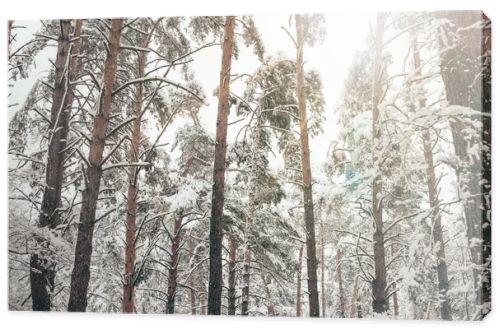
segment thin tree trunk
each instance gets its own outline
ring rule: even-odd
[[[302,313],[302,262],[304,245],[301,245],[299,252],[298,265],[297,279],[296,300],[296,315],[297,317],[301,317]]]
[[[76,20],[73,37],[79,37],[71,43],[71,24],[69,20],[60,20],[61,34],[58,40],[57,54],[55,64],[55,77],[54,90],[52,95],[51,118],[47,158],[45,184],[38,227],[56,228],[60,223],[61,195],[63,182],[65,153],[63,153],[66,147],[71,109],[74,98],[72,82],[76,80],[79,63],[76,56],[80,53],[81,42],[80,37],[82,26],[82,20]],[[39,254],[32,254],[30,260],[30,276],[32,303],[32,310],[37,311],[49,311],[51,307],[51,294],[53,289],[56,272],[56,264]]]
[[[259,155],[258,151],[260,143],[261,119],[260,111],[258,111],[256,123],[254,130],[252,148],[252,157],[250,177],[250,183],[249,196],[248,211],[245,228],[244,243],[244,254],[243,277],[242,299],[241,312],[242,315],[248,315],[250,286],[250,270],[252,257],[251,242],[250,243],[254,222],[255,213],[258,203],[257,197],[258,177],[258,163]]]
[[[195,265],[194,258],[195,260],[194,248],[193,241],[191,237],[191,232],[188,241],[188,250],[191,258],[190,261],[191,266],[190,269]],[[190,289],[190,295],[191,313],[192,315],[196,315],[196,290],[194,289]],[[195,287],[194,273],[191,273],[191,276],[189,281],[191,286]]]
[[[137,204],[137,200],[139,189],[138,174],[139,170],[137,166],[130,166],[128,174],[129,182],[127,197],[126,241],[125,262],[125,269],[123,281],[123,300],[122,305],[124,313],[131,313],[135,311],[135,307],[134,292],[135,294],[134,278],[136,255],[136,236]],[[132,125],[132,137],[129,155],[129,163],[137,163],[140,152],[140,147],[142,136],[141,130],[144,89],[143,83],[138,83],[135,97],[134,114],[135,118]],[[147,61],[147,54],[143,52],[139,52],[138,57],[138,78],[144,77],[146,63]],[[141,43],[141,47],[147,48],[153,32],[154,27]]]
[[[112,19],[111,30],[109,40],[109,52],[105,63],[104,72],[103,88],[100,95],[100,99],[94,122],[91,138],[88,162],[90,164],[86,170],[86,174],[87,180],[85,189],[82,195],[82,203],[75,250],[75,257],[71,280],[70,294],[68,307],[68,311],[77,312],[85,312],[87,304],[87,293],[90,277],[90,266],[92,250],[93,233],[95,224],[96,209],[102,172],[102,162],[106,133],[111,109],[113,88],[115,80],[120,43],[121,31],[123,19]]]
[[[261,269],[261,273],[260,273],[265,292],[266,293],[267,303],[268,315],[271,316],[275,316],[276,314],[274,305],[271,298],[272,298],[271,293],[264,274]]]
[[[393,290],[394,291],[392,295],[393,303],[394,315],[396,319],[399,315],[399,304],[397,294],[397,287],[396,283],[393,283],[392,282],[391,287]]]
[[[296,70],[297,92],[300,127],[301,155],[303,183],[303,190],[304,212],[306,232],[306,245],[307,263],[308,285],[309,309],[309,313],[311,317],[318,317],[320,316],[317,282],[317,269],[316,244],[314,214],[312,191],[311,173],[307,118],[306,103],[304,87],[303,58],[304,35],[302,23],[302,17],[299,15],[295,15],[297,47]]]
[[[228,272],[229,270],[228,279],[228,315],[236,315],[236,271],[237,249],[237,245],[235,237],[231,237],[229,241],[230,243],[229,251],[229,255]]]
[[[206,293],[204,290],[199,296],[199,301],[201,308],[201,314],[203,315],[207,315],[207,306]],[[203,285],[204,287],[204,284]]]
[[[342,254],[341,254],[340,250],[338,250],[336,256],[336,270],[338,282],[339,291],[338,293],[339,297],[340,313],[340,317],[345,318],[346,314],[346,308],[345,293],[343,285],[343,281],[341,263],[341,258]]]
[[[193,253],[193,258],[191,262],[191,270],[195,270],[191,273],[194,285],[196,287],[198,299],[198,303],[200,310],[200,315],[207,315],[206,294],[206,288],[204,280],[204,270],[203,266],[193,269],[193,267],[198,265],[202,261],[204,257],[203,253],[204,249],[203,243],[194,248]]]
[[[173,237],[170,253],[171,251],[169,263],[168,278],[167,296],[166,313],[169,314],[174,314],[175,310],[175,299],[177,290],[178,266],[180,261],[181,231],[183,216],[183,212],[181,209],[176,215],[174,219],[174,227],[172,235]]]
[[[362,306],[361,305],[360,298],[358,295],[357,304],[357,317],[359,318],[363,318]]]
[[[208,313],[211,315],[219,315],[221,311],[222,279],[222,241],[223,235],[222,230],[224,201],[225,173],[227,141],[227,124],[230,105],[229,106],[231,62],[233,47],[235,20],[235,16],[227,16],[224,31],[224,40],[222,50],[222,60],[220,73],[219,94],[219,103],[218,107],[214,162],[211,215],[210,220],[210,233],[209,237],[210,245],[210,263],[209,276],[208,299]]]
[[[457,167],[458,187],[472,196],[463,200],[467,235],[473,266],[473,273],[478,314],[482,317],[488,313],[491,308],[491,267],[491,223],[490,219],[491,205],[491,74],[491,22],[485,15],[478,11],[450,11],[439,14],[453,22],[450,41],[444,39],[443,51],[441,55],[441,74],[449,104],[461,106],[482,112],[480,116],[470,116],[482,124],[482,133],[476,138],[467,139],[463,132],[465,125],[462,119],[458,117],[450,118],[450,126],[456,155],[461,163]],[[468,148],[477,146],[482,150],[480,159],[475,158],[473,154],[469,154]],[[480,20],[483,25],[474,27]]]
[[[452,320],[451,308],[447,294],[448,292],[449,284],[442,227],[440,210],[439,206],[438,189],[438,185],[435,173],[435,169],[433,153],[433,146],[429,130],[425,129],[422,133],[423,148],[424,158],[426,165],[427,184],[429,205],[433,208],[431,213],[432,221],[432,235],[435,252],[437,259],[437,270],[439,294],[439,298],[441,317],[444,320]],[[415,40],[413,47],[415,74],[418,77],[422,77],[420,53]],[[426,98],[421,95],[418,106],[422,109],[426,108]]]
[[[354,282],[352,295],[351,304],[349,315],[349,318],[355,318],[357,314],[357,307],[359,295],[358,296],[359,290],[358,284],[359,280],[359,276],[356,276]]]
[[[324,229],[323,222],[321,222],[320,226],[321,230],[320,235],[320,248],[321,246],[320,252],[321,260],[320,264],[321,276],[321,307],[322,317],[325,317],[326,311],[325,279],[325,275],[324,254]]]
[[[375,229],[373,236],[373,242],[375,269],[375,277],[372,282],[372,289],[373,301],[372,303],[373,311],[377,313],[382,313],[388,310],[388,306],[386,297],[387,281],[387,277],[385,258],[383,222],[383,211],[382,194],[383,182],[380,169],[381,167],[381,161],[379,156],[382,146],[379,105],[382,97],[382,76],[383,68],[382,64],[383,40],[383,36],[385,25],[385,14],[379,13],[377,17],[375,48],[375,54],[372,91],[372,127],[373,145],[372,152],[373,166],[376,171],[376,175],[373,180],[372,187],[372,207]]]

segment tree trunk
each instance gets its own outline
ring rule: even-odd
[[[373,180],[372,187],[372,207],[375,229],[373,236],[373,242],[375,269],[375,277],[372,282],[373,298],[372,306],[375,313],[382,313],[388,310],[388,306],[386,297],[387,281],[387,276],[385,260],[385,256],[383,223],[383,212],[382,193],[383,183],[381,173],[381,161],[379,156],[382,146],[379,105],[382,97],[382,83],[383,61],[382,57],[383,47],[383,36],[386,18],[384,14],[379,13],[377,17],[375,48],[375,53],[372,91],[372,135],[373,145],[372,152],[373,166],[376,171],[376,175]]]
[[[231,237],[229,241],[230,241],[229,253],[228,276],[228,315],[236,315],[236,271],[237,249],[237,245],[235,237]]]
[[[195,260],[194,260],[196,257],[194,253],[194,248],[193,241],[191,237],[191,232],[188,241],[188,249],[190,257],[190,265],[191,263],[190,270],[195,264]],[[195,289],[190,289],[190,295],[191,313],[192,315],[196,315],[196,291]],[[195,273],[191,273],[190,279],[189,281],[190,285],[194,288],[195,286],[195,279],[193,278],[194,274]]]
[[[256,124],[254,130],[252,148],[252,156],[250,178],[249,201],[248,206],[248,210],[245,228],[244,243],[244,254],[243,277],[242,299],[241,312],[242,315],[248,315],[250,286],[250,270],[252,257],[251,242],[251,238],[254,222],[255,213],[258,203],[257,195],[258,179],[258,166],[260,138],[261,124],[261,118],[260,111],[257,111],[257,115]]]
[[[214,162],[211,215],[210,220],[210,233],[209,237],[210,245],[210,262],[208,296],[208,313],[211,315],[219,315],[221,311],[222,277],[222,230],[223,218],[224,192],[227,139],[227,126],[230,103],[229,105],[231,62],[233,48],[235,17],[229,15],[226,19],[224,31],[224,40],[222,50],[222,60],[220,73],[219,94]]]
[[[352,297],[351,301],[351,305],[349,314],[349,318],[354,318],[356,317],[358,308],[359,288],[358,286],[359,276],[356,276],[355,279],[353,287]]]
[[[296,315],[297,317],[301,317],[302,313],[302,297],[302,261],[304,245],[301,245],[299,252],[297,279],[296,300]]]
[[[175,308],[175,298],[177,290],[178,267],[180,258],[181,234],[181,230],[183,217],[183,213],[181,209],[174,219],[174,225],[173,234],[169,264],[168,277],[167,297],[166,312],[168,314],[174,314]]]
[[[199,296],[199,301],[201,310],[201,314],[203,315],[207,315],[207,308],[206,293],[204,290]]]
[[[336,256],[336,270],[338,282],[339,292],[338,291],[339,299],[340,313],[340,317],[345,318],[346,314],[346,307],[345,294],[343,285],[343,281],[341,263],[341,258],[342,254],[341,254],[340,250],[338,250]]]
[[[304,35],[302,23],[302,17],[299,15],[295,15],[297,47],[296,50],[296,70],[297,92],[300,126],[301,156],[303,184],[303,191],[304,211],[306,234],[306,243],[307,265],[308,283],[309,313],[311,317],[318,317],[320,316],[317,282],[317,266],[315,229],[311,173],[307,118],[306,103],[304,87],[303,58]]]
[[[115,80],[120,43],[121,31],[123,19],[113,19],[112,22],[109,40],[109,52],[105,63],[104,72],[103,87],[99,99],[100,99],[93,126],[88,160],[90,165],[86,169],[87,180],[85,189],[82,195],[82,203],[75,250],[75,257],[71,280],[70,294],[68,307],[68,311],[75,312],[85,312],[87,304],[87,293],[90,277],[90,266],[92,250],[93,230],[94,232],[96,209],[102,172],[102,162],[106,133],[111,109],[113,88]]]
[[[469,198],[463,198],[466,230],[472,262],[474,266],[473,271],[478,315],[483,316],[487,314],[491,308],[491,223],[490,219],[491,205],[491,56],[491,22],[485,15],[478,11],[451,11],[440,14],[453,23],[453,30],[449,39],[443,38],[442,42],[441,65],[441,73],[449,105],[456,105],[466,107],[481,112],[481,116],[471,116],[472,120],[482,123],[482,133],[478,136],[464,136],[463,131],[465,127],[463,120],[457,117],[450,118],[450,123],[456,156],[460,162],[457,167],[458,187],[469,194]],[[477,159],[468,152],[468,147],[481,147],[481,158]],[[471,26],[480,21],[484,24],[481,28]],[[455,43],[453,47],[449,47],[449,43]]]
[[[128,172],[129,184],[127,198],[126,240],[124,283],[123,288],[123,313],[134,313],[135,307],[134,293],[135,288],[134,283],[134,278],[136,255],[136,231],[137,209],[137,199],[139,191],[138,175],[139,169],[137,166],[130,166]],[[132,125],[132,133],[131,144],[129,154],[129,163],[137,163],[140,152],[140,147],[142,135],[141,130],[144,88],[143,84],[139,82],[135,95],[134,116],[136,117]],[[143,52],[138,52],[138,78],[144,77],[146,63],[147,61],[147,54]],[[144,39],[140,47],[147,48],[153,31],[151,31]]]
[[[261,269],[261,273],[260,273],[262,281],[264,288],[265,294],[266,292],[268,315],[271,316],[275,316],[276,314],[274,305],[272,301],[272,299],[271,292],[267,283],[266,278],[262,270]]]
[[[320,247],[321,247],[320,251],[321,263],[320,261],[321,279],[321,307],[322,317],[325,317],[326,311],[326,305],[325,284],[325,275],[324,254],[324,229],[323,222],[321,222],[320,227],[321,227],[320,238]]]
[[[393,289],[392,300],[393,298],[393,303],[394,315],[396,319],[399,315],[399,306],[397,294],[397,287],[396,283],[392,283],[391,286],[391,288]]]
[[[438,191],[438,184],[435,173],[435,169],[433,153],[433,145],[431,141],[431,137],[428,129],[425,129],[422,133],[423,148],[424,158],[426,165],[427,184],[429,204],[432,210],[431,215],[431,221],[432,237],[434,246],[435,254],[437,258],[437,270],[441,318],[444,320],[452,320],[451,309],[447,294],[449,285],[444,243],[439,204]],[[422,77],[420,53],[415,40],[413,47],[415,74],[418,77]],[[421,109],[426,108],[426,101],[422,94],[418,104]]]
[[[79,37],[71,43],[71,24],[69,20],[60,20],[61,32],[59,38],[55,66],[55,77],[54,90],[52,95],[51,118],[46,169],[45,187],[43,195],[38,227],[56,228],[60,223],[61,196],[63,181],[65,153],[71,110],[74,98],[72,82],[76,80],[79,63],[77,56],[80,52],[81,41],[80,37],[82,26],[82,20],[76,20],[73,37]],[[30,276],[32,303],[32,310],[37,311],[49,311],[51,307],[51,298],[56,272],[56,264],[41,254],[32,254],[30,260]]]

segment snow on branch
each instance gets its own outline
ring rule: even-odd
[[[191,90],[178,83],[175,82],[159,76],[153,76],[151,77],[146,77],[134,79],[127,82],[118,87],[117,89],[113,91],[113,95],[117,94],[118,93],[129,86],[134,84],[138,84],[147,82],[152,81],[160,81],[168,84],[177,88],[185,91],[193,96],[201,102],[205,103],[204,99]]]
[[[152,165],[151,163],[141,163],[137,162],[139,163],[119,163],[110,165],[102,168],[103,172],[104,171],[115,168],[119,168],[138,167],[148,167]]]

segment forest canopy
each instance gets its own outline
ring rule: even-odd
[[[356,18],[316,14],[8,21],[9,148],[9,306],[10,310],[102,312],[406,319],[481,320],[491,308],[491,22],[479,11],[367,13]]]

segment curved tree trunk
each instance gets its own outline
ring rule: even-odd
[[[63,153],[66,147],[71,109],[74,98],[72,82],[76,80],[79,63],[77,56],[80,52],[81,44],[80,36],[82,28],[82,20],[76,20],[74,33],[71,37],[71,24],[69,20],[60,20],[61,27],[55,63],[55,77],[54,90],[52,96],[50,127],[45,180],[46,186],[43,193],[39,222],[39,226],[54,229],[60,224],[61,196],[63,182],[65,153]],[[32,303],[32,310],[37,311],[49,311],[51,307],[51,294],[53,289],[56,272],[56,264],[52,262],[41,254],[32,254],[30,260],[30,276]],[[79,37],[75,41],[71,42],[72,37]]]
[[[209,237],[210,245],[210,263],[209,276],[208,299],[208,313],[211,315],[219,315],[221,311],[222,279],[222,239],[223,237],[222,228],[224,200],[225,174],[227,139],[227,124],[230,105],[229,106],[231,62],[233,47],[235,20],[235,16],[227,16],[224,31],[224,40],[222,50],[222,60],[220,74],[219,92],[218,96],[219,98],[215,147],[212,196],[212,202],[210,222],[210,233]]]
[[[301,157],[302,167],[303,189],[304,212],[306,232],[306,245],[307,263],[308,285],[309,311],[310,317],[319,317],[320,315],[317,281],[317,268],[316,245],[314,211],[312,193],[312,180],[311,173],[307,118],[306,103],[304,87],[303,58],[304,35],[301,15],[295,15],[297,47],[296,52],[296,73],[298,106],[300,123]]]
[[[73,312],[85,312],[87,305],[87,293],[90,277],[90,266],[92,251],[93,234],[95,222],[96,209],[102,173],[102,161],[107,128],[111,110],[111,106],[113,98],[112,94],[115,81],[118,57],[120,45],[121,30],[123,23],[123,19],[113,19],[109,39],[109,52],[105,63],[103,85],[99,99],[100,99],[93,126],[88,160],[90,164],[86,170],[87,181],[85,189],[82,195],[82,203],[75,250],[75,256],[71,278],[70,294],[68,307],[68,311]]]

